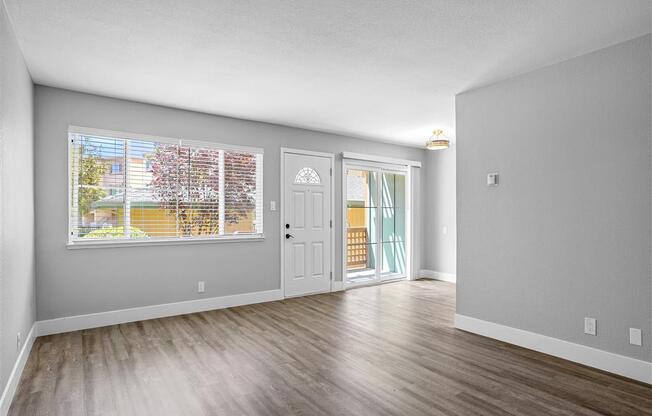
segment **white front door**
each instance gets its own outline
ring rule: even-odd
[[[295,296],[330,291],[331,285],[331,176],[331,159],[327,157],[289,153],[284,153],[284,215],[282,226],[282,232],[284,244],[284,286],[285,296]]]

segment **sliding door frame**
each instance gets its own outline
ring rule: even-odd
[[[355,287],[374,285],[403,279],[410,280],[413,272],[412,257],[412,236],[413,216],[412,209],[413,203],[412,180],[412,170],[409,163],[391,163],[358,159],[349,159],[345,157],[342,161],[342,239],[342,280],[344,289]],[[376,261],[374,280],[369,282],[353,283],[348,283],[347,258],[347,251],[348,247],[347,240],[348,232],[347,221],[348,217],[347,204],[347,172],[350,168],[377,172],[377,208],[381,214],[376,216],[375,228],[377,241],[373,242],[377,247],[378,254]],[[384,280],[382,274],[382,262],[383,256],[382,249],[382,173],[388,173],[405,175],[405,246],[406,250],[405,257],[406,265],[405,272],[394,276],[390,275]]]

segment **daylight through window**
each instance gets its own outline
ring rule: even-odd
[[[69,134],[70,164],[70,210],[69,243],[111,240],[179,240],[259,237],[263,233],[262,210],[262,178],[263,150],[183,140],[130,138],[121,134],[90,134],[70,130]]]

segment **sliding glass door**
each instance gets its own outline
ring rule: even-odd
[[[345,168],[346,222],[346,285],[365,284],[406,277],[406,173],[374,166],[350,165]]]

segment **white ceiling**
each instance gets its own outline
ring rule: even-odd
[[[169,106],[420,146],[434,127],[442,127],[454,136],[454,94],[651,32],[650,0],[291,0],[264,1],[240,0],[4,0],[35,83]]]

